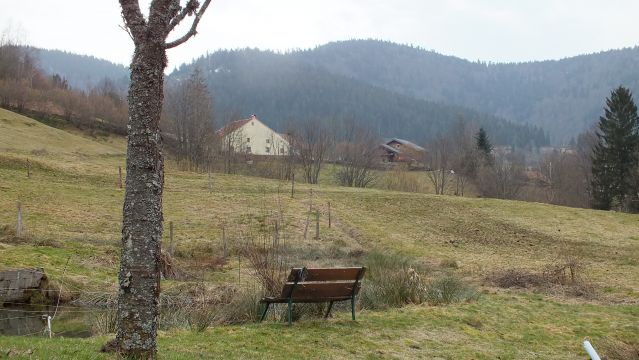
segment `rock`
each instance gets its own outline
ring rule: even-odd
[[[24,269],[4,271],[0,271],[0,304],[7,302],[29,302],[32,296],[37,294],[41,297],[47,295],[45,291],[48,287],[48,280],[43,268],[36,268],[34,269]]]

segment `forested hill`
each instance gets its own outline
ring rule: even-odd
[[[485,127],[496,143],[520,146],[541,145],[547,142],[544,132],[538,128],[513,123],[491,115],[483,114],[467,108],[417,99],[324,70],[300,60],[296,54],[277,54],[270,51],[247,50],[219,51],[196,60],[193,64],[184,65],[169,76],[169,83],[185,78],[197,67],[204,73],[215,100],[216,113],[222,116],[238,112],[244,115],[254,113],[279,130],[302,119],[352,119],[371,128],[384,137],[404,137],[420,143],[446,131],[459,117]]]
[[[126,90],[129,79],[129,71],[127,67],[110,62],[106,60],[96,58],[92,56],[80,55],[70,53],[58,50],[51,50],[35,48],[28,48],[29,52],[36,57],[39,67],[48,74],[59,74],[64,76],[72,87],[82,90],[87,90],[93,87],[106,78],[107,78],[121,90]]]
[[[296,53],[299,58],[308,63],[334,73],[349,77],[399,93],[417,98],[463,106],[518,122],[538,125],[550,132],[553,142],[564,142],[591,126],[602,112],[605,97],[609,95],[611,90],[620,85],[628,86],[636,95],[639,90],[639,48],[630,48],[568,58],[560,60],[509,64],[491,64],[472,62],[422,49],[374,40],[353,40],[332,43],[309,50]]]

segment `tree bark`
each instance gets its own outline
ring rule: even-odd
[[[129,105],[129,116],[125,198],[123,210],[122,251],[119,275],[118,328],[116,338],[119,345],[126,354],[141,357],[154,357],[159,313],[160,271],[159,267],[162,235],[162,195],[164,176],[162,141],[159,126],[163,97],[163,72],[166,62],[163,36],[160,41],[137,45],[131,65],[131,80],[128,97]]]
[[[119,0],[126,29],[136,46],[130,68],[131,72],[128,100],[129,110],[125,200],[123,208],[122,249],[120,262],[116,345],[126,358],[156,358],[156,338],[159,319],[160,263],[163,218],[162,213],[162,196],[164,180],[164,167],[162,149],[162,141],[159,125],[162,108],[164,70],[167,64],[166,49],[179,45],[195,35],[197,25],[211,0],[207,0],[200,6],[198,0],[188,0],[183,8],[178,0],[152,0],[148,17],[144,18],[140,10],[138,0]],[[193,15],[194,19],[189,32],[171,43],[166,43],[167,36],[184,18]]]

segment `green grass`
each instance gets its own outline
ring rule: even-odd
[[[639,308],[631,305],[607,306],[587,304],[566,304],[544,299],[539,296],[502,293],[486,295],[471,303],[437,307],[425,306],[412,306],[380,312],[361,312],[357,321],[353,322],[344,313],[329,321],[302,321],[289,328],[283,323],[270,323],[215,327],[201,333],[185,330],[161,332],[159,338],[159,351],[162,359],[200,358],[337,359],[345,358],[368,359],[438,358],[445,359],[582,359],[586,357],[580,344],[586,337],[596,346],[609,337],[633,342],[639,330]],[[35,358],[113,358],[97,352],[109,337],[98,337],[87,339],[60,339],[5,337],[0,344],[0,353],[25,353],[32,348]]]
[[[635,215],[570,208],[533,203],[337,187],[330,184],[330,168],[322,177],[322,185],[296,184],[296,196],[291,199],[289,183],[252,177],[214,174],[214,191],[209,194],[207,174],[179,171],[169,160],[166,173],[164,205],[166,242],[169,220],[174,223],[178,252],[195,255],[178,259],[182,266],[198,265],[199,256],[218,256],[221,252],[221,227],[225,226],[233,255],[242,235],[260,221],[270,221],[281,208],[286,243],[291,249],[289,265],[354,265],[363,259],[346,255],[357,250],[399,253],[421,263],[433,273],[452,272],[484,290],[478,301],[438,307],[416,306],[377,312],[362,312],[355,324],[338,312],[337,319],[328,321],[301,321],[290,330],[281,324],[272,324],[218,327],[199,334],[187,331],[162,332],[159,343],[162,358],[200,357],[227,358],[281,358],[291,354],[300,358],[498,358],[507,359],[533,358],[584,359],[580,343],[586,336],[596,341],[605,338],[636,342],[639,292],[639,217]],[[118,188],[118,166],[125,166],[125,141],[120,138],[93,138],[52,128],[0,108],[0,268],[40,266],[66,288],[114,292],[118,263],[123,190]],[[525,268],[538,271],[567,257],[579,257],[585,276],[599,293],[594,299],[575,298],[528,290],[506,292],[492,287],[485,278],[494,272],[512,268]],[[107,338],[73,339],[36,339],[0,337],[0,354],[31,349],[37,358],[100,358],[96,351]],[[222,270],[203,274],[213,286],[238,281],[236,255]],[[321,211],[321,239],[313,240],[314,228],[311,224],[307,241],[302,237],[312,188],[313,206]],[[22,201],[27,239],[21,242],[13,240],[16,201]],[[240,272],[244,283],[252,279],[244,261]],[[332,228],[326,222],[329,200],[332,208]],[[31,179],[26,178],[27,158],[33,167]],[[457,263],[457,269],[441,267],[443,261]],[[179,282],[163,282],[163,289],[169,289]]]

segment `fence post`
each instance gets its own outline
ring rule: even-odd
[[[318,240],[320,239],[320,214],[319,210],[320,209],[316,210],[316,234],[315,239]]]
[[[21,237],[22,237],[23,224],[22,211],[22,207],[21,202],[17,201],[17,214],[16,233],[16,237],[20,238]]]
[[[169,252],[170,256],[173,256],[174,251],[175,247],[174,238],[174,232],[173,221],[170,221],[169,224],[169,231],[170,239],[169,248]]]
[[[331,203],[329,200],[328,205],[328,227],[330,230],[331,226]]]
[[[209,193],[212,193],[212,177],[210,168],[209,166],[208,173],[208,185]]]
[[[119,178],[119,188],[121,189],[123,188],[122,175],[122,170],[121,166],[118,166]]]
[[[276,219],[274,223],[274,233],[273,244],[276,249],[279,245],[279,221]]]
[[[307,215],[306,222],[305,221],[304,237],[305,241],[307,238],[308,230],[310,219],[310,218],[312,211],[312,199],[313,191],[311,187],[310,191],[310,195],[309,208]]]
[[[27,161],[27,177],[30,178],[31,178],[31,164],[28,158]]]
[[[227,245],[227,241],[225,233],[225,228],[223,225],[222,230],[223,250],[223,256],[225,261],[228,255]]]
[[[295,197],[294,196],[295,179],[295,175],[293,172],[292,175],[291,180],[292,178],[291,187],[291,198]]]
[[[50,338],[52,338],[52,331],[51,324],[52,318],[51,316],[47,316],[47,329],[49,337]]]

